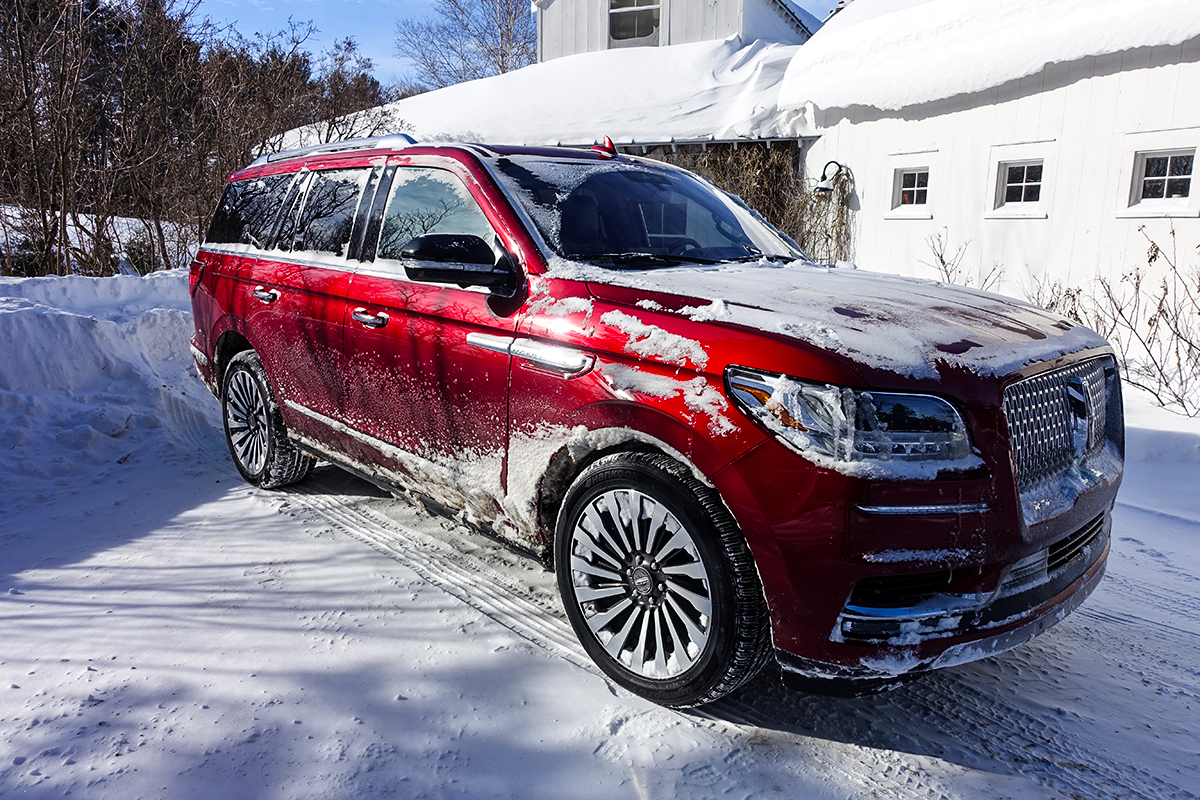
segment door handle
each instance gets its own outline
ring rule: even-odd
[[[272,303],[279,299],[280,295],[279,291],[274,289],[268,290],[261,285],[256,287],[252,292],[253,297],[266,304]]]
[[[387,314],[383,312],[379,312],[375,314],[368,313],[365,308],[359,308],[353,309],[352,318],[369,328],[377,328],[385,326],[389,319]]]

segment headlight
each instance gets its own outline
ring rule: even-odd
[[[725,372],[729,393],[741,410],[765,426],[794,451],[824,466],[893,462],[982,462],[973,453],[962,416],[949,402],[932,395],[868,391],[811,382],[743,368],[730,368]],[[975,464],[955,463],[951,468],[964,469]]]

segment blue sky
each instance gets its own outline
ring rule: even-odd
[[[325,50],[336,40],[352,36],[357,41],[362,52],[374,61],[376,77],[386,83],[402,78],[408,71],[408,63],[393,54],[394,29],[398,20],[413,17],[422,17],[431,14],[432,0],[201,0],[197,13],[201,17],[208,17],[218,24],[228,24],[249,38],[257,32],[277,30],[285,26],[289,17],[299,21],[312,21],[320,31],[309,43],[309,49],[315,53]],[[799,0],[799,4],[819,18],[823,18],[838,0]]]

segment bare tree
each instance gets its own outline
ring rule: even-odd
[[[435,0],[435,17],[418,20],[401,20],[396,29],[396,53],[412,60],[417,66],[418,80],[430,88],[439,88],[462,82],[509,72],[534,63],[536,59],[536,24],[527,0]]]
[[[310,24],[290,22],[285,30],[250,39],[193,19],[198,0],[8,0],[0,5],[0,204],[0,274],[111,274],[123,260],[142,272],[187,263],[188,248],[202,236],[226,176],[265,149],[281,146],[283,132],[304,126],[320,131],[324,141],[402,129],[403,124],[383,108],[400,90],[380,85],[352,39],[342,41],[316,61],[304,47],[313,30]]]

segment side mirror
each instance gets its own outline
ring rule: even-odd
[[[505,255],[497,259],[491,247],[480,237],[466,234],[429,234],[411,239],[401,250],[401,257],[408,279],[420,282],[453,283],[463,286],[484,286],[491,287],[502,293],[515,291],[515,270],[509,256]]]

